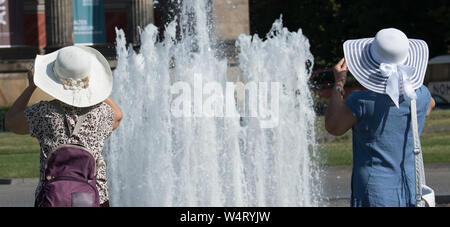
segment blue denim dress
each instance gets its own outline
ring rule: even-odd
[[[351,206],[355,207],[366,206],[415,206],[415,182],[413,140],[410,115],[410,99],[400,96],[400,108],[397,108],[388,95],[380,94],[367,90],[365,91],[355,91],[351,93],[345,102],[357,119],[357,122],[353,128],[353,169],[351,187]],[[417,106],[419,131],[420,135],[424,126],[426,115],[430,102],[431,96],[429,91],[424,85],[416,90],[417,96]]]

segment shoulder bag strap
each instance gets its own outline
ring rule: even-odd
[[[417,110],[416,104],[416,100],[412,99],[414,100],[411,100],[411,119],[413,136],[414,144],[414,149],[413,149],[415,160],[415,172],[416,200],[416,204],[417,206],[421,206],[422,202],[422,185],[425,185],[425,180],[423,160],[421,147],[420,138],[418,133]]]

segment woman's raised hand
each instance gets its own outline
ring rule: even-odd
[[[31,87],[29,88],[35,89],[36,87],[36,86],[34,82],[34,68],[32,65],[27,74],[28,78],[28,83],[29,81],[28,87]]]

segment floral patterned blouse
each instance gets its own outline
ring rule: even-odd
[[[36,137],[39,141],[41,150],[40,155],[40,180],[44,175],[46,158],[52,150],[63,144],[73,143],[82,145],[89,149],[93,153],[96,160],[97,170],[96,176],[97,178],[97,187],[99,191],[100,199],[100,204],[109,200],[108,195],[106,173],[106,165],[101,152],[104,145],[104,140],[110,136],[113,130],[114,117],[114,113],[111,107],[105,103],[101,103],[88,108],[90,109],[82,125],[78,134],[69,138],[70,133],[66,125],[70,124],[69,128],[73,129],[79,117],[82,113],[83,108],[79,108],[68,105],[56,100],[51,101],[43,101],[27,108],[24,112],[28,122],[31,136]],[[54,104],[58,105],[58,101],[65,113],[65,118],[60,112]],[[42,185],[41,179],[36,189],[36,196]],[[67,118],[68,123],[65,123]]]

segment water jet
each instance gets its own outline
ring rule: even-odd
[[[202,117],[195,114],[196,109],[192,107],[190,117],[173,116],[171,107],[177,96],[171,93],[171,85],[181,82],[195,89],[195,75],[199,75],[204,83],[214,83],[226,88],[229,64],[227,59],[220,57],[214,43],[213,22],[208,15],[211,9],[207,0],[185,0],[180,3],[179,23],[174,21],[167,25],[162,36],[154,25],[148,25],[141,33],[141,46],[138,52],[127,46],[124,31],[117,31],[117,67],[114,73],[115,84],[112,97],[122,108],[124,115],[121,125],[107,142],[105,152],[108,168],[110,199],[112,206],[319,206],[321,191],[318,165],[313,161],[317,154],[314,125],[315,119],[311,94],[308,85],[313,60],[308,41],[301,31],[291,32],[284,28],[281,19],[275,22],[271,31],[264,40],[256,36],[241,35],[236,43],[239,72],[244,84],[273,82],[281,84],[276,93],[258,92],[266,100],[276,100],[279,106],[278,123],[275,127],[261,127],[262,122],[275,116],[270,110],[265,112],[264,119],[260,116],[246,116],[243,111],[251,100],[246,94],[252,89],[236,89],[236,98],[226,105],[241,114],[228,117]],[[268,106],[269,101],[258,103],[258,110]],[[194,107],[195,98],[187,101]],[[158,41],[160,36],[165,37]]]

